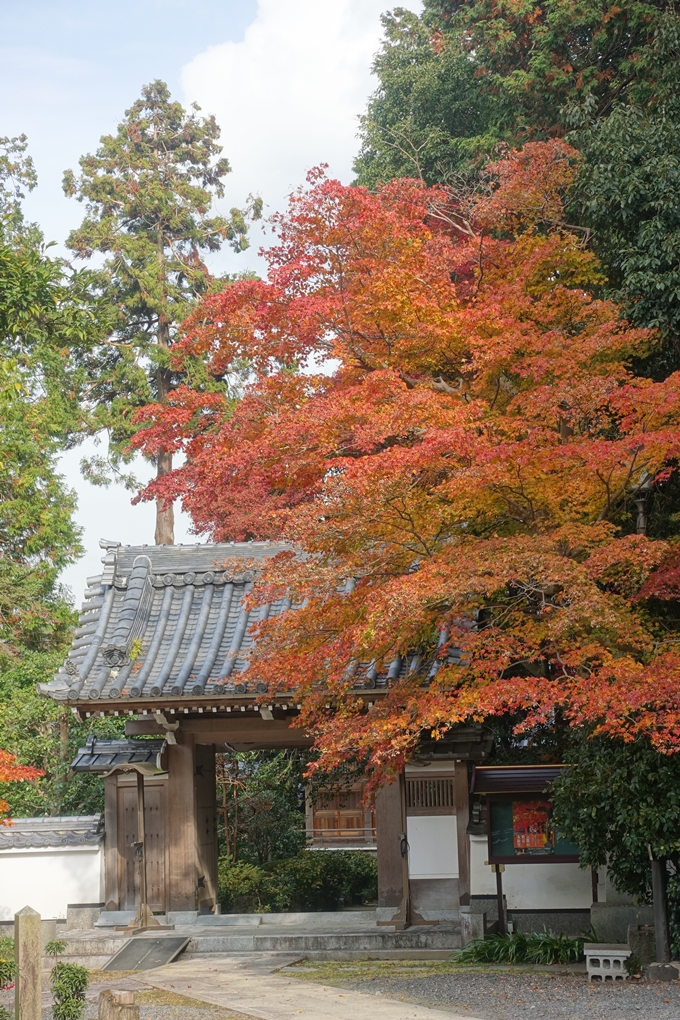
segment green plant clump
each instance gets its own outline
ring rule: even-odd
[[[14,939],[10,936],[2,936],[0,939],[0,990],[10,985],[13,981],[16,975],[16,967],[14,959]],[[0,1020],[3,1020],[1,1012],[0,1014]]]
[[[53,1020],[81,1020],[85,1009],[85,995],[88,985],[88,974],[86,968],[78,965],[58,962],[54,967],[51,973],[50,980],[54,1002],[52,1009]]]
[[[66,947],[66,942],[58,939],[48,940],[45,946],[44,951],[45,955],[56,957],[62,954]]]
[[[565,964],[577,962],[583,958],[583,946],[588,937],[584,936],[572,937],[562,933],[558,935],[551,930],[544,929],[543,932],[526,934],[518,931],[508,935],[492,935],[482,940],[478,940],[471,943],[454,958],[457,964],[484,963],[501,963],[514,964],[527,963],[547,965],[552,964]]]
[[[334,910],[343,905],[355,905],[376,900],[377,894],[377,862],[371,854],[362,851],[335,850],[331,851],[303,851],[288,859],[271,862],[261,867],[245,862],[233,863],[229,857],[222,857],[219,863],[219,886],[222,909],[226,912],[311,911]]]

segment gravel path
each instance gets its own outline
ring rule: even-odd
[[[588,982],[585,973],[570,973],[571,967],[552,970],[516,970],[509,968],[462,969],[449,962],[400,961],[313,962],[309,959],[285,969],[284,973],[304,981],[322,982],[456,1013],[466,1014],[486,1020],[524,1020],[528,1017],[544,1020],[631,1020],[639,1016],[649,1020],[680,1020],[680,982],[650,984],[634,981],[601,984]]]
[[[585,976],[554,976],[549,974],[464,972],[457,974],[441,974],[419,977],[376,977],[345,984],[360,991],[378,993],[394,998],[476,1016],[489,1020],[514,1020],[528,1016],[545,1020],[629,1020],[637,1016],[644,1016],[646,1020],[680,1020],[680,983],[646,984],[631,982],[612,984],[587,983]]]

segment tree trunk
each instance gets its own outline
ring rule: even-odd
[[[161,500],[156,500],[156,516],[155,545],[174,545],[174,510],[172,502],[165,502]],[[156,461],[157,477],[167,474],[172,470],[172,455],[166,452],[159,454]]]
[[[172,502],[156,500],[156,516],[155,545],[174,545],[174,510]],[[166,400],[171,388],[171,374],[169,369],[160,367],[157,374],[158,396],[161,403]],[[160,477],[172,471],[172,454],[164,451],[159,453],[156,459],[156,474]],[[158,345],[167,350],[170,345],[170,331],[168,322],[160,316],[158,327]]]

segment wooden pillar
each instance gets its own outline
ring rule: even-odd
[[[459,904],[462,906],[470,904],[470,843],[467,829],[469,822],[469,785],[467,763],[459,760],[455,763],[454,782],[454,793],[457,829],[458,879]]]
[[[376,796],[375,808],[378,874],[378,923],[389,924],[398,919],[405,921],[407,892],[404,881],[404,871],[402,853],[402,835],[405,831],[405,820],[402,816],[402,793],[399,781],[395,781],[379,790]]]
[[[195,784],[196,830],[197,892],[197,909],[213,909],[218,901],[217,864],[218,857],[216,804],[215,744],[196,744],[195,749]]]
[[[169,911],[197,911],[197,893],[198,879],[196,859],[197,836],[196,829],[195,770],[195,752],[193,736],[189,734],[181,734],[181,743],[167,746],[168,764],[168,813],[166,831],[169,847],[168,861],[169,869]]]
[[[105,841],[104,845],[105,881],[105,910],[117,910],[122,909],[120,903],[119,878],[118,818],[118,777],[116,773],[105,778]]]

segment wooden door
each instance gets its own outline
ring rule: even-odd
[[[156,912],[165,912],[167,908],[165,817],[166,783],[161,781],[147,780],[145,784],[145,817],[147,872],[147,893],[151,909]],[[136,780],[129,782],[127,778],[118,786],[118,847],[120,910],[135,910],[139,901],[139,866],[133,845],[137,840],[137,797]]]

